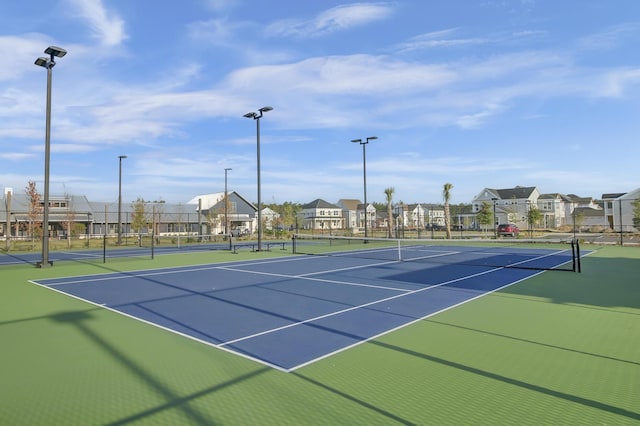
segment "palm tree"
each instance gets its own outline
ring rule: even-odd
[[[388,223],[388,238],[392,238],[392,224],[393,220],[392,207],[392,200],[395,190],[393,187],[389,187],[384,190],[384,192],[386,196],[387,205]]]
[[[452,236],[451,233],[451,220],[450,207],[449,203],[451,198],[451,189],[453,188],[453,184],[449,183],[445,183],[443,189],[444,206],[445,220],[446,238],[450,240]]]

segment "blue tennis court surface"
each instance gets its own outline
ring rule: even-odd
[[[386,333],[523,280],[541,272],[537,271],[496,267],[388,261],[346,257],[291,256],[291,257],[165,269],[43,280],[35,283],[240,355],[284,371],[291,371]],[[554,251],[540,250],[537,255],[552,259]],[[566,262],[566,257],[558,252],[558,264]]]
[[[91,261],[114,258],[151,256],[152,252],[151,248],[147,247],[141,247],[132,246],[121,248],[110,248],[105,252],[101,249],[83,250],[51,251],[48,257],[51,262],[68,261]],[[155,255],[175,254],[208,250],[225,250],[229,248],[229,242],[223,243],[215,243],[192,245],[185,245],[178,247],[174,245],[170,246],[155,246],[154,251]],[[42,253],[28,252],[30,253],[0,253],[0,266],[7,265],[29,263],[34,264],[42,259]]]

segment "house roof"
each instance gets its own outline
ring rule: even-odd
[[[627,193],[609,193],[605,194],[602,194],[602,199],[616,199],[625,195]]]
[[[358,205],[362,204],[360,200],[354,199],[340,199],[336,204],[344,209],[353,211],[357,210]]]
[[[572,201],[580,199],[580,198],[574,195],[575,196],[569,196],[559,193],[551,193],[547,194],[541,194],[538,199],[559,199],[566,202],[572,202]]]
[[[505,189],[488,189],[497,194],[500,199],[522,199],[529,198],[536,189],[536,187],[526,187],[516,186],[515,188]]]
[[[579,214],[586,217],[602,217],[604,214],[603,210],[599,209],[596,209],[588,207],[577,207],[574,209],[576,214]]]
[[[302,209],[333,208],[339,208],[341,207],[321,199],[317,199],[315,200],[302,206]]]

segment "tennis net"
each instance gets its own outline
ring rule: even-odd
[[[293,254],[353,257],[386,261],[404,261],[468,265],[497,268],[508,268],[580,272],[580,249],[577,241],[553,240],[512,240],[508,241],[483,239],[466,240],[373,238],[296,234],[293,238]]]

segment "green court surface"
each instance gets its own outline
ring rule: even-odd
[[[116,259],[105,263],[60,262],[50,269],[38,269],[26,264],[0,267],[0,425],[126,425],[130,424],[257,425],[375,425],[408,424],[434,425],[487,424],[523,425],[560,424],[619,425],[640,424],[640,247],[583,247],[594,251],[582,260],[582,273],[547,272],[291,372],[285,373],[30,283],[29,280],[185,265],[283,255],[276,252],[208,253],[162,256],[151,259]]]

